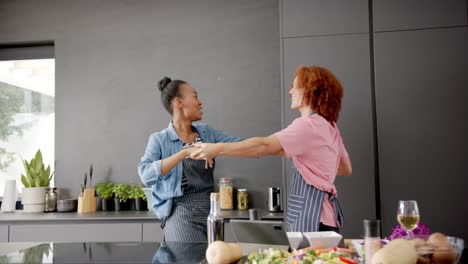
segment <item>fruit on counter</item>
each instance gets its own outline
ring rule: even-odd
[[[418,258],[416,250],[412,243],[404,239],[394,239],[384,247],[380,249],[376,252],[372,258],[372,263],[377,264],[416,264]]]
[[[428,243],[436,247],[441,247],[450,245],[450,243],[447,236],[441,233],[438,232],[436,233],[431,234],[427,240],[427,244]]]
[[[460,256],[460,248],[458,247],[463,247],[463,244],[460,246],[459,242],[453,242],[458,241],[457,238],[451,238],[442,233],[434,233],[430,235],[417,236],[408,241],[415,249],[418,257],[417,260],[417,264],[454,264]]]
[[[454,247],[450,242],[448,237],[441,233],[434,233],[428,237],[427,241],[423,239],[419,238],[412,239],[410,242],[414,245],[419,256],[417,262],[419,264],[450,264],[455,263],[458,257],[458,253]]]
[[[206,252],[206,258],[208,263],[213,264],[227,264],[235,262],[239,260],[242,256],[242,250],[239,244],[235,243],[227,243],[220,241],[216,241],[211,243],[208,248]]]

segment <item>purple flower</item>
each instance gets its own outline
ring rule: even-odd
[[[399,225],[393,228],[392,233],[389,237],[388,237],[385,239],[391,240],[408,236],[408,234],[406,230],[402,227]],[[431,232],[428,227],[424,224],[420,222],[416,228],[412,231],[413,235],[418,236],[427,236],[431,234]]]

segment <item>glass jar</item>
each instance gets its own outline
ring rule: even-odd
[[[237,196],[237,209],[240,210],[248,210],[248,196],[247,189],[238,189]]]
[[[225,210],[232,210],[233,208],[233,189],[232,178],[221,178],[219,183],[220,195],[220,209]]]
[[[47,187],[46,190],[45,199],[45,203],[44,212],[55,212],[57,209],[57,196],[56,189],[58,188],[52,187]]]
[[[371,220],[367,219],[363,221],[364,229],[364,250],[365,254],[364,263],[367,264],[372,264],[372,258],[375,253],[381,248],[380,220]]]

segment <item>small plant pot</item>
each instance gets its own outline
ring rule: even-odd
[[[34,187],[30,188],[23,188],[22,191],[22,202],[24,209],[25,212],[42,212],[44,211],[45,203],[45,195],[46,191],[45,187]]]
[[[119,199],[118,198],[114,198],[114,211],[121,211],[121,204]]]
[[[135,203],[132,200],[134,199],[129,199],[123,202],[121,202],[121,211],[127,211],[131,210],[132,203],[133,204]]]
[[[102,200],[101,205],[102,203],[102,211],[113,211],[114,209],[114,200],[111,198],[107,199],[100,199]]]
[[[135,199],[135,207],[136,211],[147,211],[147,202],[144,200],[140,198],[141,199]]]
[[[130,199],[123,202],[120,202],[119,198],[114,198],[114,211],[128,211],[130,207]]]
[[[102,211],[102,198],[99,196],[97,196],[96,199],[96,211]]]
[[[129,210],[131,211],[135,211],[136,209],[136,204],[135,199],[130,199],[128,200],[127,201],[129,206]]]

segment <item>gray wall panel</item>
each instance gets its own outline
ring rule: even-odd
[[[7,23],[0,23],[0,43],[51,40],[55,41],[56,71],[56,186],[69,189],[71,196],[77,196],[80,179],[90,163],[94,163],[96,180],[108,179],[122,183],[139,182],[136,167],[144,151],[150,134],[167,127],[170,117],[161,105],[156,83],[164,75],[184,79],[195,86],[204,105],[204,121],[226,132],[244,137],[268,135],[281,128],[280,109],[279,11],[279,2],[270,0],[221,2],[213,0],[196,1],[145,1],[136,5],[126,1],[83,1],[68,3],[61,1],[4,1],[0,3],[0,18]],[[243,160],[230,158],[217,160],[216,183],[219,177],[234,177],[236,187],[249,187],[253,206],[264,207],[268,185],[281,185],[281,165],[278,158],[267,158],[259,160]]]
[[[373,0],[373,9],[374,31],[385,31],[402,30],[454,26],[467,25],[467,0],[447,0],[443,1],[437,0],[415,0],[411,1],[403,0],[395,0],[391,1],[383,0]]]
[[[343,34],[356,33],[364,33],[369,31],[368,1],[361,0],[343,1],[330,0],[326,1],[320,0],[282,0],[283,29],[283,37],[309,36],[318,35]]]
[[[296,67],[301,64],[325,66],[331,70],[342,83],[344,90],[344,97],[338,125],[340,129],[353,164],[353,177],[338,177],[336,183],[339,194],[340,202],[344,211],[346,223],[343,232],[346,237],[359,237],[362,233],[362,219],[369,217],[375,217],[374,170],[372,120],[370,78],[369,39],[367,34],[361,35],[353,35],[284,39],[284,65],[285,79],[283,83],[285,100],[285,121],[286,127],[295,118],[299,116],[297,112],[290,109],[290,98],[288,93]],[[290,163],[287,162],[287,177],[290,172]]]
[[[422,222],[426,223],[433,231],[439,231],[468,239],[468,229],[466,225],[466,214],[468,207],[466,200],[466,173],[468,166],[466,161],[468,145],[466,138],[468,127],[466,120],[468,112],[466,107],[468,75],[468,27],[447,29],[427,30],[408,32],[378,33],[375,38],[375,66],[379,148],[383,229],[383,233],[387,235],[396,224],[396,212],[398,199],[415,199],[419,203]]]

